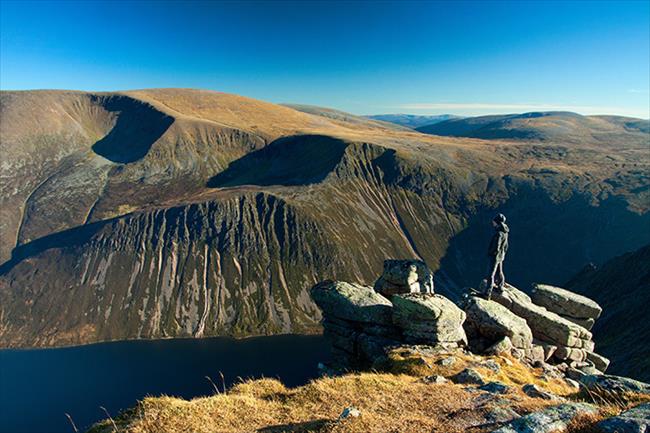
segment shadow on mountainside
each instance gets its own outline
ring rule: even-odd
[[[52,249],[78,246],[87,242],[106,225],[113,223],[114,219],[108,219],[79,226],[42,237],[21,245],[13,249],[11,259],[1,264],[0,265],[0,276],[7,274],[11,269],[25,259],[36,256],[42,252]]]
[[[173,122],[173,118],[155,109],[150,105],[125,96],[113,96],[106,98],[98,98],[98,102],[109,112],[117,113],[117,120],[113,128],[106,136],[95,143],[91,148],[95,153],[113,162],[127,164],[141,159],[147,154],[151,147],[167,130]]]
[[[490,221],[498,211],[507,216],[510,229],[509,246],[504,267],[506,279],[521,290],[528,291],[534,282],[562,285],[589,262],[600,264],[614,256],[636,249],[650,242],[650,213],[640,215],[627,209],[625,201],[616,197],[607,199],[596,206],[591,205],[583,196],[575,195],[567,201],[555,203],[541,190],[522,188],[505,203],[496,209],[482,209],[470,217],[466,228],[450,239],[445,255],[441,258],[438,278],[442,286],[448,289],[445,293],[457,298],[463,287],[476,287],[487,274],[487,250],[493,231]]]
[[[342,140],[326,136],[316,135],[298,135],[278,139],[261,149],[248,154],[239,159],[234,161],[222,172],[212,177],[207,183],[207,187],[228,187],[246,185],[257,185],[261,186],[276,185],[290,186],[295,185],[304,185],[321,182],[334,169],[341,159],[347,146]]]

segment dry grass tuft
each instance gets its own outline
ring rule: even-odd
[[[522,414],[541,409],[556,402],[531,398],[522,393],[520,384],[531,383],[558,394],[568,395],[572,390],[560,381],[543,379],[541,371],[527,367],[514,359],[497,357],[485,358],[462,352],[442,353],[427,357],[416,356],[403,352],[390,353],[386,367],[392,371],[349,374],[337,377],[323,377],[298,388],[288,388],[276,379],[246,380],[232,387],[228,392],[189,401],[167,396],[146,398],[132,411],[115,419],[118,431],[126,433],[245,432],[392,432],[487,432],[493,426],[485,425],[485,413],[497,407],[509,407]],[[437,374],[449,377],[468,367],[476,368],[488,381],[498,380],[512,386],[511,392],[493,398],[468,386],[450,383],[442,384],[428,384],[421,381],[421,376]],[[339,414],[349,405],[360,409],[361,417],[338,421]],[[93,431],[107,433],[114,429],[110,420],[98,424]],[[490,358],[501,366],[498,373],[486,368],[483,363]],[[443,365],[439,361],[452,355],[457,361],[450,365]]]

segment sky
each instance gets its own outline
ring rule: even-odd
[[[199,88],[234,93],[272,102],[302,103],[330,107],[358,114],[404,113],[473,115],[535,111],[565,110],[588,114],[618,114],[650,119],[650,1],[506,2],[471,1],[441,2],[389,2],[371,1],[289,2],[61,1],[57,2],[0,0],[0,89],[65,89],[105,91],[168,87]]]

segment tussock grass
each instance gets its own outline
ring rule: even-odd
[[[531,398],[520,392],[521,384],[534,383],[545,389],[568,395],[571,391],[568,386],[543,379],[540,371],[529,368],[511,358],[491,357],[502,369],[497,373],[479,365],[487,359],[456,351],[423,359],[398,353],[389,355],[388,372],[374,372],[354,373],[336,377],[322,377],[298,388],[288,388],[276,379],[244,380],[227,391],[189,401],[167,396],[145,398],[136,408],[114,419],[105,421],[95,426],[93,432],[147,433],[296,432],[364,432],[446,432],[486,432],[495,426],[485,425],[485,413],[498,406],[511,408],[522,414],[541,409],[556,402]],[[487,381],[498,380],[512,386],[512,391],[492,400],[479,398],[483,394],[470,386],[453,384],[426,384],[421,376],[438,374],[449,377],[467,367],[477,368]],[[354,406],[360,410],[362,416],[339,421],[338,418],[344,408]],[[438,361],[449,356],[456,358],[456,363],[447,366],[441,365]]]

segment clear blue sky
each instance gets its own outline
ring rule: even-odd
[[[276,102],[292,102],[328,106],[359,114],[406,112],[418,114],[455,113],[462,115],[564,109],[588,114],[611,113],[650,118],[650,2],[483,2],[268,2],[137,2],[13,1],[1,0],[0,86],[3,90],[45,88],[92,90],[119,90],[156,87],[187,87],[213,89]]]

